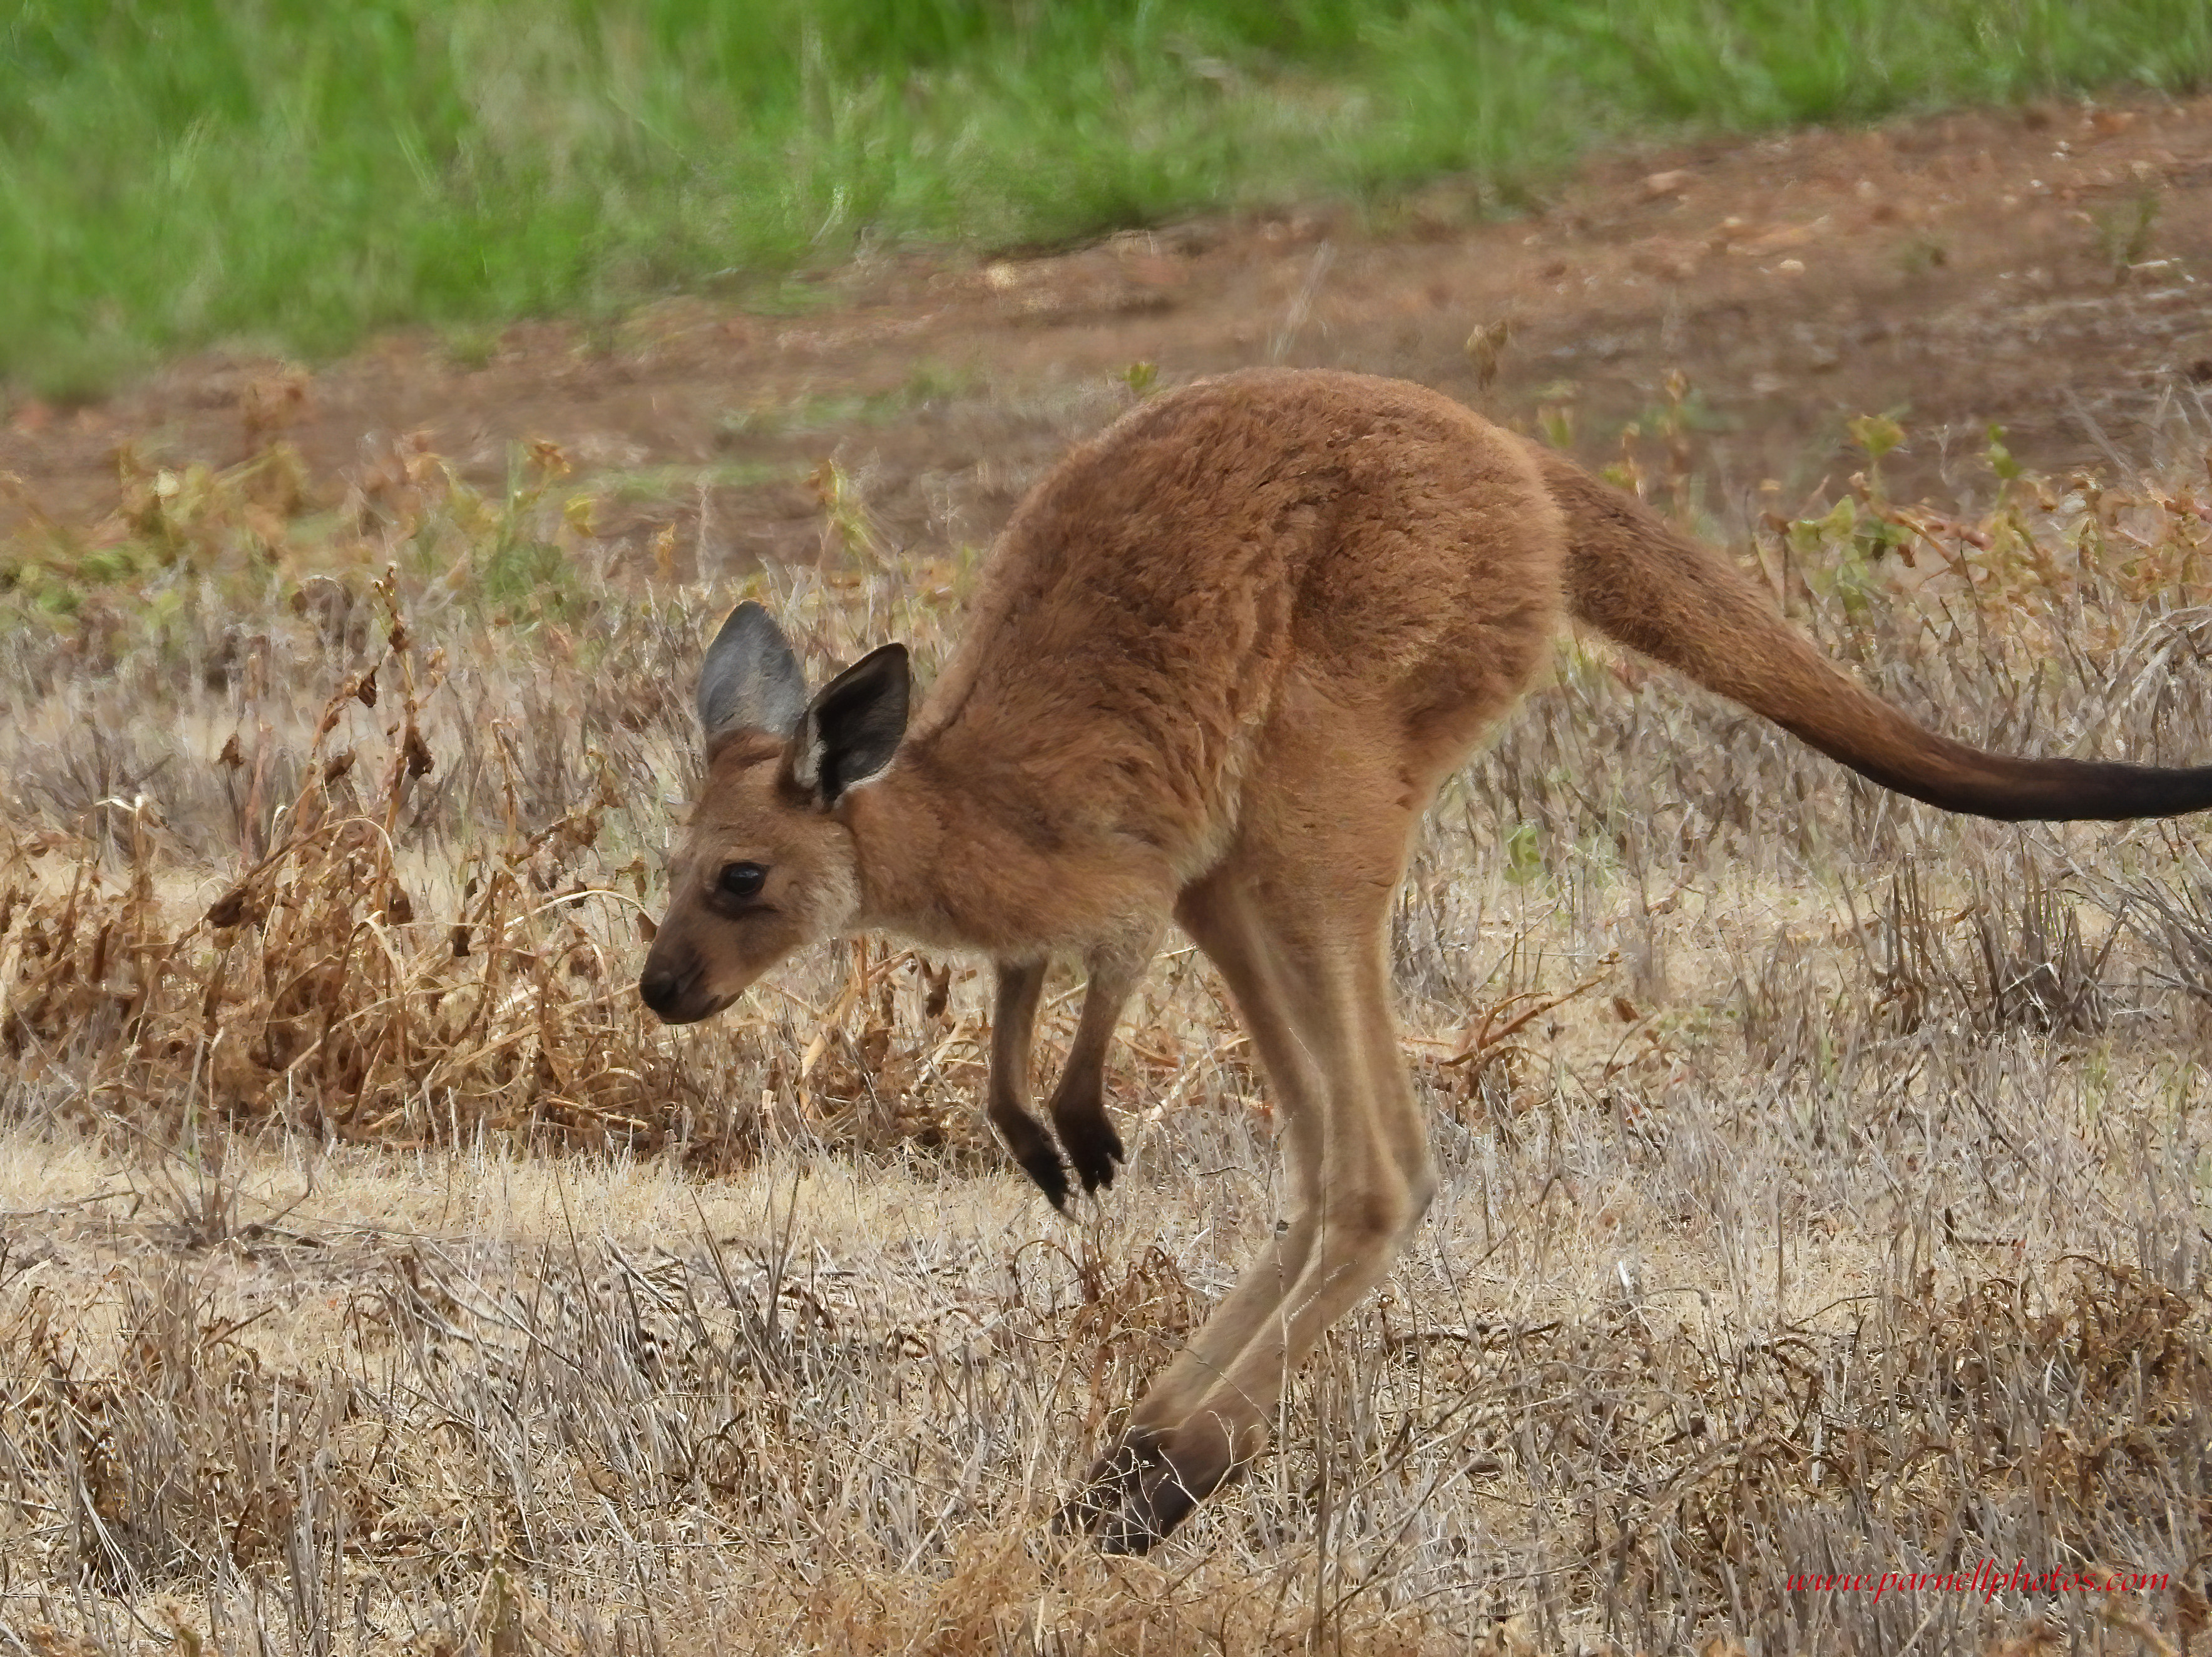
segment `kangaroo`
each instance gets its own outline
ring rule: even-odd
[[[1147,1550],[1261,1450],[1285,1384],[1328,1328],[1382,1277],[1426,1209],[1437,1175],[1393,1014],[1387,923],[1419,819],[1441,783],[1525,690],[1568,615],[1735,700],[1884,787],[1948,810],[2004,819],[2150,818],[2212,807],[2212,770],[1997,757],[1924,731],[1822,658],[1729,560],[1678,533],[1638,502],[1426,388],[1345,373],[1264,369],[1231,375],[1149,399],[1062,460],[1020,504],[994,551],[959,646],[915,712],[905,647],[884,644],[809,693],[800,663],[764,609],[739,604],[708,649],[696,690],[708,771],[691,825],[670,862],[671,902],[640,978],[644,1003],[669,1023],[708,1018],[799,945],[875,928],[997,964],[987,1112],[1014,1157],[1055,1204],[1109,1183],[1124,1150],[1103,1106],[1103,1063],[1118,1018],[1171,917],[1214,964],[1234,998],[1280,1109],[1289,1186],[1286,1220],[1142,1399],[1058,1519],[1117,1553]],[[1067,1162],[1030,1109],[1027,1060],[1047,962],[1079,956],[1090,975],[1073,1047],[1048,1109]]]

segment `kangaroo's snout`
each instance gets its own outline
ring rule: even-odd
[[[702,964],[696,960],[681,969],[660,962],[650,956],[638,982],[639,995],[645,1006],[666,1024],[684,1024],[699,1021],[719,1011],[726,1000],[700,993],[704,973]]]
[[[646,971],[641,977],[638,986],[641,997],[646,1006],[665,1021],[672,1020],[680,1002],[685,981],[681,976],[665,969]]]

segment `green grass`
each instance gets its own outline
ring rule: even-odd
[[[19,0],[0,27],[0,376],[64,394],[167,350],[227,338],[324,354],[392,322],[463,327],[534,313],[605,316],[653,294],[800,269],[886,237],[993,246],[1059,241],[1217,204],[1389,192],[1443,171],[1471,172],[1506,203],[1595,142],[1630,133],[1866,119],[1903,108],[2118,85],[2183,89],[2212,79],[2212,12],[2198,0],[772,0],[539,3],[471,0]]]

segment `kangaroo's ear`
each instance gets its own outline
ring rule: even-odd
[[[823,807],[833,807],[847,789],[877,775],[890,763],[904,734],[908,714],[910,670],[907,648],[894,643],[874,650],[831,679],[807,708],[793,742],[790,765],[794,780],[812,792]]]
[[[757,730],[782,740],[794,735],[806,710],[806,689],[802,668],[776,622],[761,605],[747,600],[730,612],[706,653],[697,687],[697,708],[707,743],[738,729]]]

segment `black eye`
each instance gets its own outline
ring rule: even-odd
[[[768,872],[763,866],[747,861],[724,864],[718,875],[718,886],[722,894],[734,899],[745,899],[757,896],[762,890]]]

